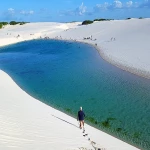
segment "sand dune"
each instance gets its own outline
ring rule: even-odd
[[[97,143],[94,146],[105,148],[107,150],[133,150],[138,149],[90,126],[85,125],[88,136],[84,137],[82,132],[78,127],[78,123],[76,119],[72,118],[67,115],[52,108],[31,97],[21,90],[7,74],[0,70],[0,149],[7,150],[26,150],[35,149],[44,150],[48,149],[55,150],[61,149],[63,150],[90,149],[94,149],[91,143],[91,140]],[[96,22],[90,25],[85,26],[81,26],[81,23],[30,23],[22,26],[18,25],[14,26],[7,26],[3,29],[0,30],[0,46],[2,46],[18,42],[27,40],[47,37],[52,38],[68,40],[75,40],[89,43],[95,45],[103,58],[115,65],[131,72],[145,77],[150,78],[150,62],[149,55],[150,51],[149,46],[150,36],[150,19],[133,19],[129,20],[120,20],[101,22]],[[83,39],[89,37],[91,39]]]

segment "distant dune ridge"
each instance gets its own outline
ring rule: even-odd
[[[83,136],[82,132],[78,127],[78,122],[73,118],[50,107],[31,97],[21,90],[7,74],[0,70],[0,143],[0,149],[7,150],[28,150],[32,149],[47,150],[47,149],[56,150],[60,149],[65,150],[77,150],[81,149],[94,150],[91,141],[95,142],[94,146],[108,150],[131,150],[138,149],[123,142],[88,125],[85,125],[87,136]],[[150,51],[149,45],[150,37],[150,19],[131,19],[129,20],[115,20],[99,22],[94,22],[93,24],[81,26],[81,22],[67,23],[29,23],[22,25],[18,25],[12,26],[8,25],[4,28],[0,30],[0,46],[2,46],[27,40],[42,38],[50,39],[48,38],[56,39],[71,40],[89,43],[96,47],[102,57],[111,63],[121,68],[131,72],[145,77],[150,79],[150,61],[149,57]]]

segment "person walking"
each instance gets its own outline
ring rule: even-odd
[[[77,121],[79,120],[80,126],[79,125],[80,129],[82,129],[82,125],[84,130],[84,119],[85,115],[82,109],[82,108],[81,106],[79,112],[78,110]]]

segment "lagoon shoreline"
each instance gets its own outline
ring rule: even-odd
[[[148,42],[150,39],[149,35],[150,30],[148,26],[148,28],[141,27],[142,25],[146,26],[150,23],[150,19],[133,19],[129,20],[111,21],[106,21],[101,23],[97,22],[87,26],[88,25],[80,26],[82,22],[70,23],[32,23],[28,23],[20,27],[20,25],[11,26],[9,25],[4,28],[0,34],[0,47],[5,46],[11,44],[13,44],[24,41],[36,39],[49,39],[69,41],[80,42],[84,43],[89,44],[96,48],[100,55],[104,60],[121,69],[145,78],[150,79],[150,62],[148,57],[149,53]],[[119,31],[118,35],[115,36],[115,30],[112,34],[113,27],[109,29],[110,31],[106,31],[106,38],[104,35],[104,41],[102,36],[98,34],[103,33],[104,25],[106,25],[106,29],[111,25],[116,25],[120,24],[119,28],[125,24],[122,28],[122,30],[125,28],[131,32],[130,41],[127,41],[129,33],[125,34],[124,31]],[[139,33],[132,34],[133,27],[126,27],[125,25],[128,25],[128,23],[133,26],[135,24],[139,23],[139,27],[135,31],[140,30]],[[93,29],[98,27],[103,29],[100,33],[92,32]],[[143,33],[140,39],[136,39],[136,36],[140,37],[141,30],[147,34],[144,35]],[[83,39],[86,37],[90,37],[91,35],[93,39]],[[42,29],[34,28],[34,26],[38,26]],[[148,40],[144,41],[140,40],[145,38]],[[115,37],[115,42],[111,39]],[[127,49],[123,48],[127,45]],[[97,36],[93,37],[95,33]],[[109,35],[109,32],[113,35]],[[146,47],[145,52],[143,51]],[[19,35],[21,37],[16,37]],[[139,49],[142,47],[144,49]],[[124,40],[124,44],[122,43]],[[135,44],[136,41],[136,46]]]

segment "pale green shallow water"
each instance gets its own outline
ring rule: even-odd
[[[86,122],[106,132],[142,149],[149,150],[150,148],[150,80],[136,76],[113,66],[102,59],[94,48],[86,44],[51,40],[34,40],[32,41],[24,42],[0,48],[0,68],[9,74],[21,88],[34,97],[47,104],[71,115],[75,117],[80,106],[82,106],[86,114]]]

